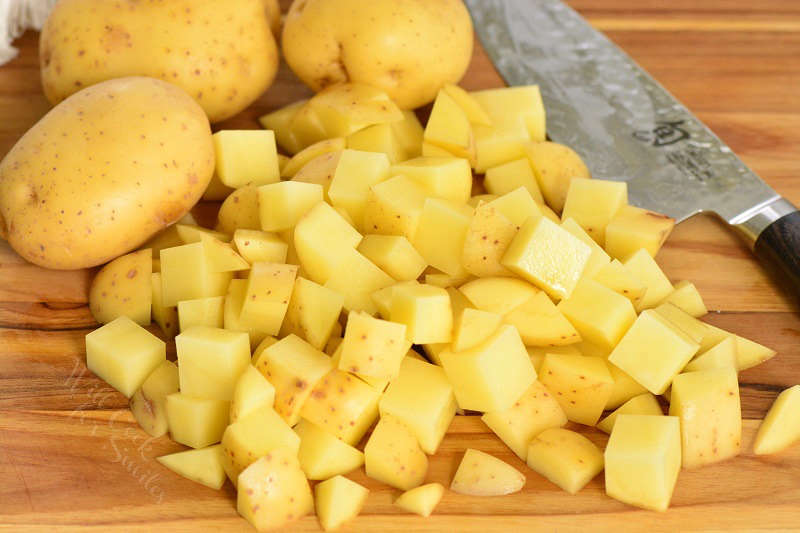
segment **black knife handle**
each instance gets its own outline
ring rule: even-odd
[[[780,281],[788,282],[791,286],[786,288],[793,291],[796,297],[800,295],[800,211],[794,211],[779,218],[763,229],[756,239],[753,250],[756,256],[775,274],[784,279]]]

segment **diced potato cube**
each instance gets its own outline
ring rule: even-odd
[[[605,231],[608,224],[623,207],[627,205],[627,184],[623,182],[577,178],[570,182],[562,214],[563,219],[572,218],[602,247],[605,243]]]
[[[655,257],[675,225],[675,220],[665,215],[640,208],[626,205],[620,209],[607,225],[605,245],[606,249],[611,256],[624,261],[640,249],[645,249],[650,256]]]
[[[303,418],[315,424],[350,445],[356,445],[376,419],[378,415],[378,402],[383,388],[376,388],[349,373],[334,369],[319,381],[304,404],[300,413]],[[333,359],[330,364],[337,364]]]
[[[342,151],[337,151],[321,155],[310,161],[304,166],[293,176],[292,181],[306,183],[314,183],[323,186],[323,195],[326,202],[331,202],[328,193],[330,185],[341,157]]]
[[[630,300],[608,288],[590,279],[583,278],[579,281],[569,298],[561,301],[558,308],[577,330],[582,338],[609,350],[617,344],[636,319],[636,313]]]
[[[345,149],[346,145],[345,137],[335,137],[334,138],[326,139],[308,146],[294,155],[284,166],[281,170],[281,177],[286,178],[290,178],[296,175],[298,171],[311,161],[322,155],[333,152],[337,152]]]
[[[327,193],[334,207],[343,207],[355,222],[357,227],[360,227],[370,187],[385,180],[389,177],[389,160],[386,154],[353,150],[343,150]]]
[[[508,247],[501,263],[512,271],[545,291],[555,299],[563,299],[569,297],[582,274],[588,261],[591,251],[587,245],[559,226],[543,216],[533,216],[523,225]]]
[[[394,504],[404,510],[426,517],[430,516],[434,509],[441,499],[444,493],[444,487],[438,483],[429,483],[404,492],[394,501]]]
[[[581,355],[581,351],[576,346],[576,343],[571,345],[540,347],[526,347],[526,350],[537,373],[537,376],[540,372],[541,366],[547,353],[564,354]]]
[[[597,428],[606,433],[611,434],[615,423],[618,416],[624,414],[649,415],[664,415],[656,397],[649,393],[644,393],[630,399],[615,410],[597,424]]]
[[[467,91],[456,85],[450,84],[446,84],[441,88],[445,93],[453,99],[462,110],[471,124],[479,124],[489,126],[492,124],[491,119],[483,108]]]
[[[513,326],[503,325],[488,339],[470,350],[459,352],[444,351],[439,355],[448,378],[453,386],[459,408],[486,412],[501,411],[509,408],[520,397],[536,378],[536,374],[517,331]]]
[[[294,430],[300,438],[300,447],[298,455],[301,467],[308,478],[312,480],[328,479],[334,476],[348,473],[360,467],[364,462],[364,456],[362,452],[339,439],[308,420],[301,419]]]
[[[674,305],[669,303],[663,303],[654,308],[654,311],[658,313],[680,329],[696,342],[700,344],[705,336],[708,332],[708,326],[685,312]]]
[[[468,299],[470,304],[478,309],[498,314],[505,315],[517,308],[538,294],[539,290],[523,280],[503,277],[487,277],[473,280],[462,285],[458,290]]]
[[[395,235],[366,235],[358,247],[358,251],[382,270],[398,281],[408,281],[417,279],[422,273],[427,265],[424,259],[414,248],[406,237]]]
[[[360,151],[384,153],[388,158],[390,163],[394,163],[406,159],[406,155],[399,141],[391,124],[376,124],[353,133],[346,138],[347,148]]]
[[[249,414],[257,409],[266,407],[273,408],[275,395],[275,388],[254,366],[248,365],[237,381],[233,393],[230,406],[230,422],[233,423]]]
[[[741,412],[737,374],[734,369],[718,369],[686,373],[676,376],[672,384],[669,414],[681,418],[682,462],[684,468],[693,468],[727,459],[740,453],[742,430]]]
[[[668,295],[664,300],[665,303],[671,303],[697,319],[705,315],[709,312],[708,311],[697,289],[693,283],[689,281],[684,280],[675,284],[673,292]]]
[[[545,141],[543,142],[530,142],[525,144],[525,151],[536,176],[539,187],[548,205],[559,214],[563,209],[570,184],[573,178],[591,178],[589,170],[576,152],[567,146],[552,142]]]
[[[195,224],[183,224],[179,223],[175,225],[178,236],[183,244],[189,244],[201,242],[208,240],[216,240],[222,242],[230,242],[230,236],[225,233],[201,227]]]
[[[526,481],[525,475],[503,461],[493,456],[474,449],[468,448],[465,453],[452,480],[450,488],[455,493],[477,496],[497,496],[515,493],[522,489]]]
[[[758,455],[778,453],[800,439],[800,385],[796,385],[781,392],[778,396],[760,425],[754,444],[754,453]]]
[[[540,381],[550,391],[561,406],[569,420],[591,426],[596,424],[604,409],[613,387],[613,380],[604,359],[577,355],[547,353],[540,369]]]
[[[466,114],[454,99],[445,90],[440,90],[434,102],[429,119],[425,127],[423,136],[424,142],[445,150],[455,156],[474,161],[475,157],[475,142],[470,123]]]
[[[394,164],[390,169],[390,175],[395,176],[402,175],[418,183],[426,192],[426,196],[431,196],[459,204],[464,204],[469,200],[472,184],[472,174],[469,163],[466,159],[451,157],[419,157]]]
[[[428,158],[438,158],[465,157],[464,155],[458,156],[442,147],[423,140],[422,145],[422,156]]]
[[[591,276],[593,280],[625,297],[629,299],[634,306],[639,305],[647,290],[647,286],[640,281],[620,260],[615,259],[600,268]]]
[[[506,119],[511,117],[522,122],[528,130],[530,138],[535,141],[543,141],[545,137],[545,111],[538,85],[529,85],[477,91],[469,93],[487,113],[494,124],[501,123]]]
[[[264,115],[259,118],[259,123],[266,129],[273,130],[278,144],[291,155],[298,152],[302,149],[298,144],[289,126],[293,118],[302,106],[308,101],[304,99],[287,105],[272,112]]]
[[[503,322],[515,326],[526,346],[559,346],[573,344],[582,340],[578,332],[544,292],[539,292],[529,299],[506,314],[503,318]]]
[[[358,245],[362,237],[340,214],[325,202],[320,202],[302,219],[298,222],[294,232],[294,245],[303,270],[307,273],[309,278],[317,283],[324,284],[337,269],[348,253]]]
[[[295,451],[277,447],[266,454],[243,471],[238,478],[237,511],[260,532],[280,528],[314,511],[314,504],[310,487],[299,465]]]
[[[222,328],[224,323],[224,296],[211,297],[180,301],[177,306],[180,329],[181,333],[194,326],[203,326],[217,328]]]
[[[342,260],[323,286],[340,293],[344,296],[343,308],[348,311],[363,311],[369,314],[375,314],[377,308],[371,297],[372,293],[395,283],[394,279],[357,251],[349,248],[343,255]]]
[[[258,197],[261,229],[265,231],[283,231],[294,227],[300,219],[318,203],[323,201],[323,190],[321,185],[294,181],[283,181],[264,185],[258,187]]]
[[[339,136],[345,136],[374,124],[389,123],[402,120],[403,115],[397,106],[384,91],[371,86],[358,83],[340,83],[328,87],[309,100],[309,106],[315,110],[323,124],[328,137]]]
[[[442,440],[455,414],[456,406],[453,390],[442,368],[410,357],[405,357],[402,362],[400,373],[390,384],[380,401],[379,408],[381,417],[390,414],[405,424],[414,435],[425,453],[434,454]]]
[[[462,253],[466,236],[472,216],[472,210],[469,206],[455,204],[448,201],[429,197],[425,202],[416,231],[411,242],[428,264],[441,271],[453,276],[464,275],[466,271],[462,264]]]
[[[668,508],[681,466],[681,452],[680,423],[677,417],[667,416],[637,415],[625,414],[618,417],[605,451],[605,479],[606,493],[611,497],[628,504],[656,511],[664,511]]]
[[[202,326],[196,326],[178,335],[175,340],[178,360],[181,392],[192,397],[230,401],[238,378],[250,363],[250,349],[248,336],[244,333]]]
[[[249,185],[235,190],[225,197],[217,215],[217,223],[215,229],[220,232],[229,235],[233,234],[237,229],[245,229],[256,230],[260,229],[258,198],[257,186]]]
[[[408,340],[415,344],[422,344],[450,342],[452,335],[453,318],[450,297],[446,289],[423,284],[396,285],[392,293],[390,320],[406,326],[406,335]]]
[[[242,306],[240,316],[242,321],[252,324],[258,324],[259,328],[270,336],[278,334],[285,316],[293,289],[298,270],[297,266],[293,265],[274,263],[263,263],[259,262],[252,265],[248,278],[247,290]]]
[[[528,445],[534,437],[546,429],[564,426],[567,422],[567,418],[559,403],[555,398],[540,381],[534,381],[530,387],[507,409],[500,411],[486,412],[481,419],[521,460],[526,461],[528,454]]]
[[[498,123],[496,116],[492,126],[473,125],[473,132],[476,148],[476,159],[474,167],[477,173],[485,173],[490,169],[521,158],[526,158],[524,146],[526,142],[530,141],[530,136],[524,123],[516,117],[503,117],[502,121]]]
[[[206,259],[206,245],[202,242],[196,242],[161,250],[160,256],[163,304],[168,307],[175,306],[180,301],[207,297],[224,295],[232,276],[232,272],[212,272]]]
[[[646,388],[640,384],[629,375],[613,364],[609,363],[608,368],[614,382],[611,395],[608,400],[604,410],[615,409],[634,397],[647,392]]]
[[[663,394],[674,378],[686,365],[700,346],[681,330],[655,311],[643,311],[609,356],[609,361],[621,369],[654,394]]]
[[[367,233],[404,236],[408,239],[412,239],[416,232],[422,212],[426,197],[426,192],[419,184],[404,176],[396,176],[371,187],[368,193],[363,215],[362,229]]]
[[[117,390],[129,398],[140,388],[150,374],[166,360],[166,344],[126,316],[121,316],[86,335],[85,339],[86,349],[86,364],[90,370]]]
[[[242,319],[241,312],[247,291],[248,280],[242,279],[233,279],[230,282],[224,303],[223,315],[224,329],[232,331],[240,331],[248,333],[251,347],[256,346],[269,335],[256,323],[251,323]]]
[[[486,169],[484,185],[489,193],[499,195],[503,195],[520,187],[524,187],[536,202],[542,204],[544,200],[540,191],[532,168],[527,158],[523,157],[503,164]]]
[[[344,477],[338,475],[320,483],[315,486],[316,514],[324,531],[331,531],[337,529],[342,525],[356,517],[361,511],[369,493],[368,489]]]
[[[378,290],[372,293],[371,297],[377,308],[378,313],[382,319],[390,319],[392,301],[394,289],[399,286],[406,285],[416,285],[419,283],[415,280],[409,280],[396,283]]]
[[[408,158],[414,158],[421,156],[421,148],[423,140],[424,129],[418,118],[413,110],[400,110],[403,116],[403,120],[391,122],[390,124],[401,147]]]
[[[739,336],[735,336],[737,348],[737,369],[741,371],[751,368],[760,364],[776,355],[776,351],[750,340]]]
[[[536,203],[534,199],[525,187],[519,187],[487,202],[487,205],[495,208],[514,224],[520,227],[531,217],[543,214],[542,206]]]
[[[378,422],[364,448],[366,476],[401,490],[408,490],[422,484],[428,468],[428,459],[421,449],[416,438],[410,429],[398,419],[390,415],[384,415]]]
[[[238,254],[230,243],[221,241],[211,237],[203,236],[201,241],[204,248],[209,271],[217,273],[247,270],[250,266],[247,261]]]
[[[315,283],[302,277],[296,277],[288,308],[280,330],[280,335],[284,337],[290,334],[294,334],[302,338],[318,350],[322,350],[328,341],[339,318],[345,298],[339,293]]]
[[[402,359],[410,347],[406,339],[406,325],[374,318],[365,313],[351,311],[348,316],[348,320],[342,345],[342,354],[339,363],[339,369],[371,377],[391,379],[398,375]]]
[[[195,448],[203,448],[220,441],[227,425],[229,420],[229,402],[222,400],[195,398],[182,393],[172,393],[166,397],[166,406],[169,429],[171,437],[176,442]]]
[[[473,275],[468,274],[456,276],[452,276],[438,271],[429,266],[423,280],[426,284],[444,288],[451,288],[456,287],[473,279],[475,279]]]
[[[141,428],[154,437],[160,437],[168,432],[168,422],[166,410],[166,396],[179,391],[178,368],[174,362],[165,360],[151,373],[131,398],[130,405],[131,412]]]
[[[275,411],[291,425],[297,424],[301,409],[315,386],[332,368],[332,364],[328,356],[295,335],[291,334],[266,348],[259,359],[257,368],[275,388]]]
[[[561,227],[580,240],[589,246],[591,253],[583,274],[584,277],[593,277],[599,270],[608,265],[611,259],[602,247],[572,218],[567,218],[561,223]],[[543,206],[542,211],[543,215],[547,215],[546,206]]]
[[[504,318],[497,314],[470,308],[466,308],[455,318],[453,330],[452,351],[457,352],[469,349],[481,343],[495,332]]]
[[[461,260],[465,270],[478,277],[511,275],[509,271],[501,264],[501,260],[517,232],[517,226],[490,204],[484,204],[477,207],[467,229],[465,237]]]
[[[161,456],[156,458],[158,462],[183,477],[216,490],[220,490],[226,478],[222,463],[222,448],[219,444],[204,448],[184,451]]]
[[[177,334],[179,322],[177,310],[176,306],[165,306],[163,296],[163,286],[160,272],[152,272],[151,277],[152,303],[152,315],[153,319],[159,326],[166,337],[171,338]]]
[[[645,249],[640,249],[623,262],[624,264],[632,274],[646,286],[647,290],[636,307],[637,312],[655,307],[673,292],[673,287],[669,280],[655,261]]]
[[[295,149],[288,152],[294,154],[309,146],[331,137],[344,137],[340,132],[334,133],[330,133],[326,130],[326,126],[321,119],[315,108],[307,103],[298,109],[289,122],[288,129],[293,140]]]
[[[216,173],[222,183],[230,187],[237,188],[251,184],[260,185],[279,181],[280,177],[275,137],[274,132],[269,130],[222,130],[213,135],[216,157]]]
[[[288,245],[275,234],[249,229],[237,229],[234,234],[233,240],[240,255],[251,265],[256,262],[285,263],[288,249]]]
[[[603,454],[597,446],[584,436],[576,432],[561,428],[550,428],[540,433],[532,439],[528,448],[527,463],[529,467],[570,494],[575,494],[603,470],[604,462]]]
[[[737,365],[737,349],[735,337],[731,336],[726,338],[708,350],[697,356],[685,366],[684,372],[691,372],[703,370],[720,369],[728,368],[738,370]]]

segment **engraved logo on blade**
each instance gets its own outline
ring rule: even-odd
[[[686,175],[689,175],[702,182],[711,179],[713,175],[712,167],[705,155],[703,148],[691,142],[687,143],[681,147],[673,146],[682,141],[690,139],[690,133],[682,127],[685,121],[681,120],[674,121],[659,121],[652,130],[640,130],[633,132],[633,137],[642,142],[657,148],[666,148],[666,159]]]
[[[671,145],[690,137],[689,133],[684,129],[680,127],[685,122],[682,120],[669,122],[663,121],[657,123],[656,127],[651,130],[642,130],[636,131],[632,134],[636,139],[653,145],[658,147]]]

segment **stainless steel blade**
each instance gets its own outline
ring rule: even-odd
[[[616,45],[589,25],[579,14],[559,0],[466,0],[479,37],[498,70],[509,85],[537,84],[541,90],[547,112],[547,133],[552,140],[568,145],[579,153],[596,178],[628,181],[631,204],[668,214],[680,221],[702,211],[713,211],[732,224],[741,224],[773,205],[781,211],[793,208],[757,176],[714,134]]]

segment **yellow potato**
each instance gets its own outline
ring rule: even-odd
[[[400,5],[394,0],[311,0],[302,2],[294,2],[286,17],[282,38],[282,48],[288,64],[301,79],[316,91],[334,84],[351,81],[369,84],[385,91],[403,109],[415,108],[430,102],[445,84],[457,82],[463,75],[471,58],[473,43],[473,31],[470,17],[461,0],[409,0]]]
[[[89,294],[89,306],[93,316],[99,323],[107,323],[120,316],[126,316],[143,326],[149,325],[151,321],[152,292],[151,288],[152,260],[152,250],[147,248],[120,257],[104,266],[93,279]]]
[[[155,79],[132,77],[112,80],[85,89],[55,107],[21,138],[0,164],[0,233],[22,257],[41,266],[58,269],[76,269],[102,264],[137,247],[161,229],[181,218],[202,195],[213,173],[214,154],[209,123],[201,108],[177,87]]]
[[[268,88],[275,76],[278,64],[277,46],[270,30],[264,0],[172,0],[168,2],[96,2],[92,0],[68,0],[57,3],[41,32],[40,45],[41,76],[45,94],[50,102],[57,103],[82,88],[112,78],[135,75],[150,76],[174,83],[185,90],[201,105],[211,121],[216,122],[235,115],[250,104]]]

